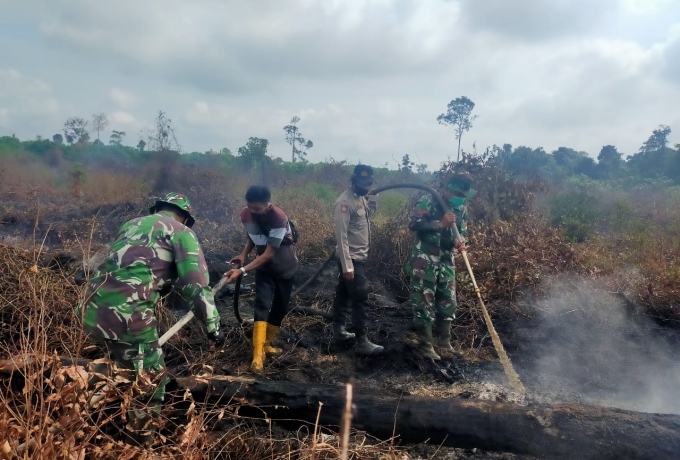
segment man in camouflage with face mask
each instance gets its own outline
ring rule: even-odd
[[[161,297],[161,291],[174,283],[179,293],[193,308],[194,314],[204,325],[209,339],[218,346],[224,343],[224,335],[220,328],[220,320],[210,288],[206,261],[196,236],[190,228],[195,223],[188,198],[178,193],[170,193],[150,208],[151,215],[133,219],[123,224],[111,246],[107,258],[97,269],[87,284],[84,305],[77,305],[76,314],[82,321],[84,330],[105,346],[111,359],[121,368],[133,370],[138,374],[141,366],[152,378],[159,381],[154,392],[128,412],[127,434],[133,443],[147,446],[152,443],[155,430],[155,423],[159,415],[167,381],[162,350],[158,343],[159,339],[154,307]],[[103,374],[110,372],[106,366],[100,366],[94,371]]]
[[[409,228],[417,234],[417,242],[412,251],[411,257],[406,267],[406,272],[410,279],[410,297],[419,341],[418,350],[423,356],[435,360],[442,359],[435,350],[433,344],[441,351],[460,356],[459,352],[455,351],[450,342],[450,330],[457,306],[456,295],[455,270],[453,255],[453,249],[464,250],[467,239],[467,199],[472,197],[474,193],[471,189],[472,177],[466,172],[462,171],[453,174],[442,181],[444,189],[442,196],[449,204],[451,211],[445,212],[440,205],[427,196],[420,199],[412,210]],[[456,240],[452,225],[456,225],[462,239]]]

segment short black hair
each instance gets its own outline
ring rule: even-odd
[[[271,192],[269,188],[265,186],[258,185],[254,185],[249,187],[246,193],[245,197],[246,201],[252,203],[256,202],[267,203],[271,200]]]

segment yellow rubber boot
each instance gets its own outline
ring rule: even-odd
[[[253,359],[251,365],[251,370],[255,372],[259,372],[263,370],[264,360],[265,357],[264,352],[264,343],[266,339],[266,331],[267,323],[264,321],[254,321],[253,336]]]
[[[266,338],[264,344],[264,353],[271,355],[277,355],[281,354],[283,350],[280,348],[273,347],[271,344],[276,337],[279,331],[279,327],[267,323],[266,330]]]

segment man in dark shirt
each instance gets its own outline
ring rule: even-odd
[[[288,217],[281,209],[271,204],[271,192],[266,186],[250,186],[245,197],[247,205],[242,211],[240,217],[248,235],[246,244],[242,253],[233,258],[230,262],[238,264],[240,268],[233,269],[226,273],[229,284],[255,269],[255,290],[253,342],[253,359],[251,365],[253,371],[257,372],[262,371],[266,354],[275,355],[283,351],[272,346],[288,307],[298,262]],[[246,266],[245,261],[253,248],[257,248],[258,257]]]

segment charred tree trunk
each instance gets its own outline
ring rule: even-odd
[[[532,455],[542,458],[555,459],[601,460],[674,459],[680,455],[680,416],[640,413],[610,408],[573,404],[520,406],[511,404],[476,400],[442,399],[408,396],[401,398],[376,394],[355,387],[353,397],[355,409],[352,426],[379,438],[388,439],[395,435],[404,443],[428,442],[458,447],[474,447],[486,450]],[[345,403],[344,386],[321,384],[305,384],[224,377],[215,377],[206,382],[189,377],[175,379],[179,386],[190,389],[194,396],[214,402],[225,402],[233,398],[243,404],[262,407],[271,419],[294,419],[315,423],[320,401],[323,404],[319,423],[325,426],[335,426],[339,424]]]
[[[572,404],[533,404],[526,406],[480,400],[431,398],[412,396],[386,396],[355,386],[353,397],[354,408],[353,427],[379,438],[388,439],[394,435],[403,443],[427,442],[455,447],[474,447],[486,450],[532,455],[542,459],[597,460],[647,460],[678,459],[680,451],[680,416],[642,413],[610,408]],[[259,408],[271,419],[285,420],[287,425],[297,420],[311,424],[315,422],[320,402],[323,403],[319,423],[327,427],[338,427],[345,405],[345,388],[341,385],[262,381],[240,377],[214,376],[208,380],[195,377],[175,377],[167,390],[179,387],[189,389],[196,399],[225,404],[229,402]],[[0,361],[0,374],[8,377],[35,363],[35,357],[18,357],[13,360]],[[86,366],[89,361],[61,358],[61,364]]]

